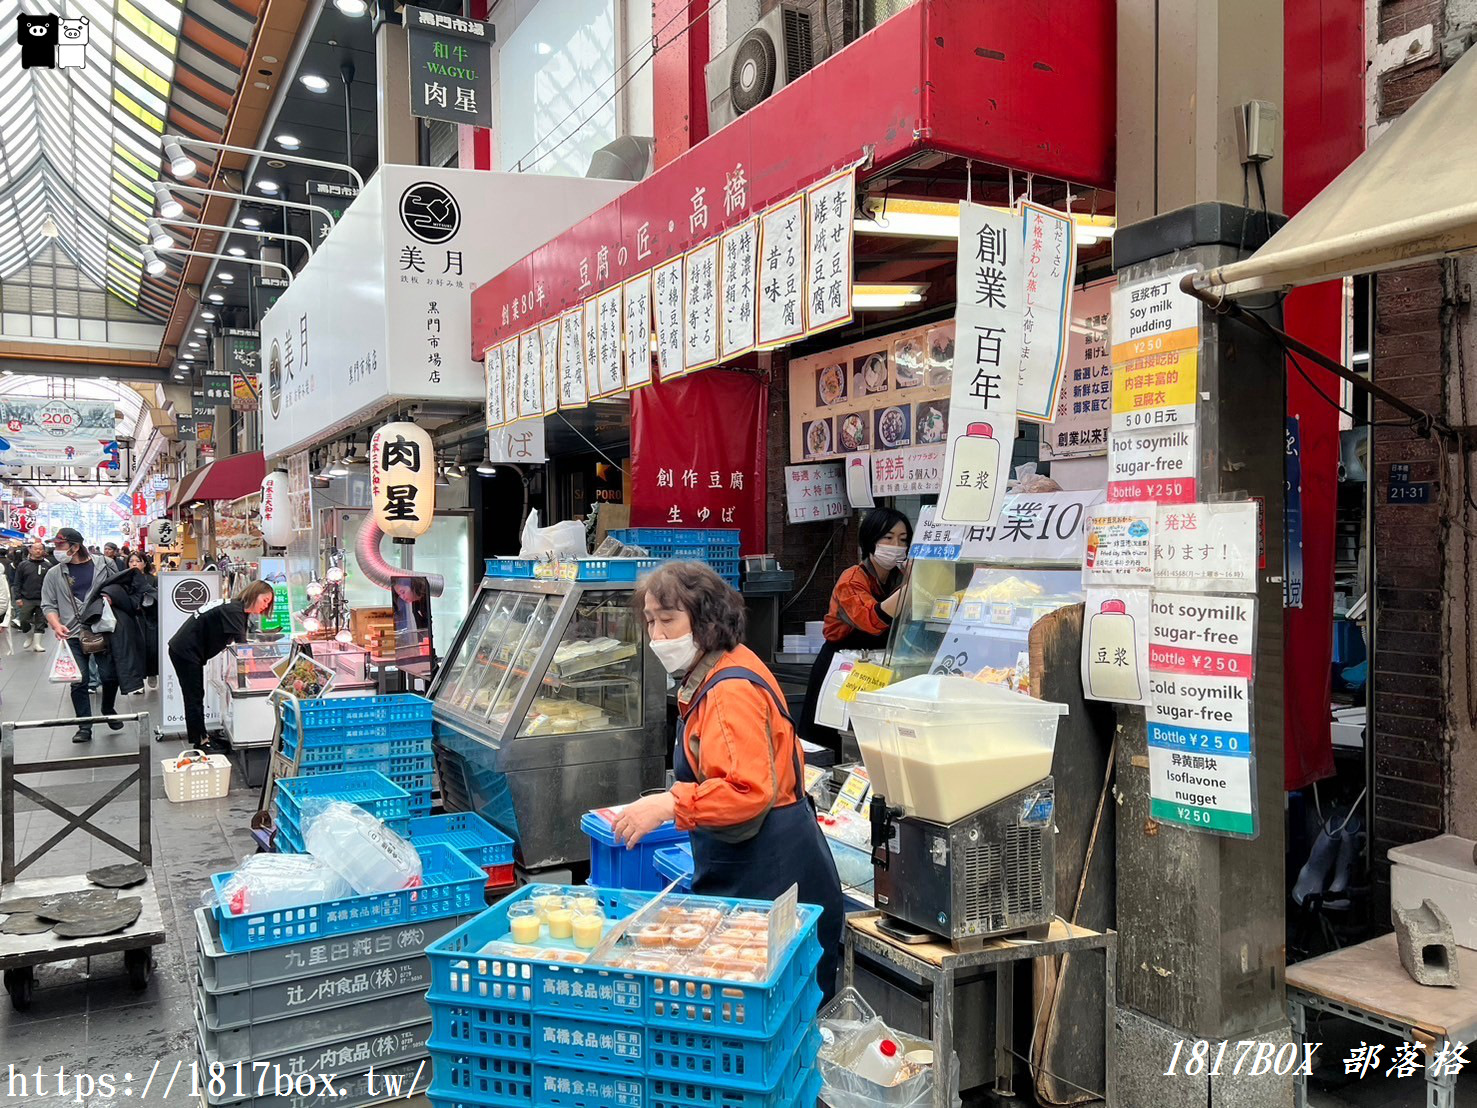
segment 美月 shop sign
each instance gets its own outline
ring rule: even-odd
[[[492,127],[491,48],[495,37],[493,24],[410,6],[403,11],[408,39],[411,109],[414,116],[440,121],[482,127]]]
[[[470,291],[630,186],[625,182],[395,165],[383,165],[346,209],[340,222],[262,320],[260,385],[264,448],[269,456],[292,452],[390,400],[478,401],[486,395],[483,365],[471,355]]]

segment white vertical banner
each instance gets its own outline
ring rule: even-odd
[[[625,361],[626,386],[631,390],[652,383],[651,327],[651,276],[648,271],[626,282],[622,285],[625,335],[626,342]]]
[[[559,392],[560,320],[556,318],[543,324],[540,329],[540,343],[542,355],[542,414],[549,415],[556,411],[559,404]]]
[[[718,361],[719,306],[718,299],[718,242],[716,238],[691,250],[686,254],[683,310],[685,331],[684,366],[687,373],[712,366]]]
[[[504,412],[504,388],[502,351],[499,346],[493,345],[486,350],[484,357],[484,367],[486,387],[486,424],[489,429],[499,427],[507,421]]]
[[[805,284],[808,328],[811,333],[842,325],[852,319],[854,176],[853,167],[809,188],[806,193],[808,217],[808,255]]]
[[[536,327],[519,335],[519,417],[526,418],[542,414],[541,380],[542,366],[540,333]]]
[[[577,307],[564,313],[561,319],[560,342],[561,349],[560,366],[559,406],[566,408],[584,407],[588,402],[586,383],[584,326],[584,316],[582,307]]]
[[[173,666],[167,663],[167,643],[193,614],[220,600],[220,579],[218,574],[186,571],[161,571],[158,575],[159,636],[162,713],[161,732],[165,734],[179,734],[185,731],[183,695]],[[205,686],[205,722],[208,730],[221,726],[221,712],[217,682],[207,680]]]
[[[805,200],[802,194],[766,211],[761,218],[759,286],[759,345],[766,348],[781,345],[801,335],[805,328],[803,287],[805,260]]]
[[[594,399],[598,394],[599,338],[599,316],[597,299],[589,299],[583,305],[583,320],[585,353],[584,362],[586,374],[585,388],[590,399]]]
[[[503,368],[504,390],[504,422],[511,422],[518,418],[520,389],[519,340],[515,337],[502,344],[501,351]]]
[[[1016,430],[1023,303],[1022,217],[965,201],[960,206],[960,236],[958,241],[956,335],[945,471],[938,516],[947,523],[992,523],[1003,504]]]
[[[683,324],[683,257],[677,257],[653,270],[657,343],[657,362],[661,380],[665,381],[682,375],[684,371],[683,358],[684,345]]]
[[[622,289],[618,286],[599,295],[597,299],[597,345],[598,357],[596,370],[597,396],[610,396],[620,392],[624,386],[622,363]]]
[[[1076,264],[1076,227],[1070,215],[1028,202],[1023,204],[1023,248],[1024,282],[1022,316],[1022,342],[1018,407],[1020,419],[1050,423],[1056,417],[1056,399],[1069,348],[1068,341],[1073,278]]]
[[[758,253],[758,219],[751,219],[721,236],[721,267],[723,318],[720,346],[722,357],[729,358],[752,350],[757,342],[756,293],[756,269]]]

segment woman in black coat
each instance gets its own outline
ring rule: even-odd
[[[127,556],[127,569],[138,571],[142,576],[147,599],[140,614],[144,624],[144,633],[148,651],[148,661],[146,667],[146,687],[151,691],[157,689],[160,661],[157,591],[158,584],[151,559],[142,551],[134,551]]]

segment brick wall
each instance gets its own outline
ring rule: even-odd
[[[1436,442],[1400,425],[1375,428],[1374,450],[1377,635],[1372,680],[1375,698],[1374,733],[1373,859],[1376,888],[1374,919],[1387,918],[1389,865],[1386,852],[1393,846],[1424,839],[1443,831],[1448,758],[1445,725],[1447,693],[1443,681],[1444,532],[1437,496],[1428,504],[1389,504],[1386,497],[1392,464],[1409,464],[1411,481],[1441,483],[1442,451]],[[1440,264],[1429,264],[1379,275],[1376,282],[1373,366],[1377,383],[1412,404],[1435,413],[1443,413],[1444,371],[1441,347],[1443,294]],[[1375,403],[1375,420],[1401,421],[1401,415],[1384,403]]]
[[[805,621],[823,619],[834,584],[841,572],[857,562],[857,512],[839,521],[792,525],[787,522],[785,499],[785,466],[790,462],[790,411],[788,389],[788,363],[783,351],[771,355],[770,418],[768,428],[768,551],[775,554],[782,568],[795,573],[795,589],[799,589],[815,567],[814,578],[782,617],[781,633],[803,633]]]

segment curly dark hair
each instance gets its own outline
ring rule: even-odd
[[[694,641],[703,652],[731,650],[742,642],[745,626],[745,609],[741,595],[703,562],[667,562],[652,570],[633,592],[632,605],[639,618],[643,614],[647,596],[653,596],[662,609],[685,611],[691,618]]]

